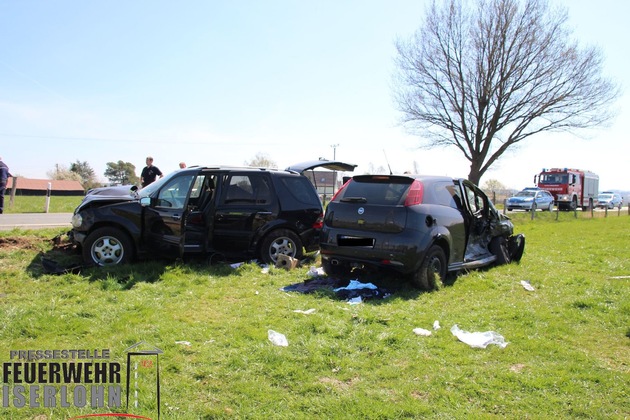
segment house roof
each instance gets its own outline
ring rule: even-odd
[[[26,190],[41,190],[46,191],[48,188],[48,183],[51,183],[51,191],[83,191],[83,188],[80,182],[75,180],[60,180],[38,179],[31,179],[20,177],[16,178],[10,178],[7,183],[7,190],[13,189],[13,183],[16,182],[17,189]]]

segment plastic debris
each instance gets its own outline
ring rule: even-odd
[[[441,327],[438,320],[435,320],[433,324],[433,329],[437,331],[437,329],[438,331]]]
[[[492,331],[482,332],[468,332],[460,329],[456,323],[451,329],[452,334],[458,338],[461,341],[474,348],[486,348],[488,345],[493,344],[497,345],[502,348],[505,348],[508,344],[502,335]]]
[[[524,289],[528,291],[535,291],[535,289],[527,280],[523,280],[520,282]]]
[[[175,344],[179,344],[187,346],[191,346],[191,343],[188,341],[176,341]]]
[[[370,289],[374,290],[379,289],[374,284],[370,283],[361,283],[360,281],[356,280],[351,280],[349,284],[347,286],[334,289],[335,293],[336,292],[343,290],[349,290],[366,289]]]
[[[347,303],[351,305],[355,305],[360,304],[364,301],[363,300],[361,296],[357,296],[347,300]]]
[[[282,334],[273,330],[268,330],[268,338],[274,345],[278,346],[287,347],[288,345],[288,341],[285,335]]]
[[[319,267],[311,266],[307,274],[310,278],[313,278],[322,277],[326,275],[322,267]]]
[[[292,312],[304,314],[308,315],[314,313],[315,311],[315,309],[313,308],[306,310],[301,310],[297,309]]]
[[[425,336],[431,336],[432,334],[432,332],[428,330],[421,328],[417,328],[413,329],[413,331],[416,335]]]

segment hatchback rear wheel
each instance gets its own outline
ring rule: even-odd
[[[415,286],[424,290],[435,290],[440,283],[445,281],[447,270],[447,265],[445,253],[442,247],[436,245],[432,245],[427,252],[423,261],[420,267],[412,276],[412,281]]]

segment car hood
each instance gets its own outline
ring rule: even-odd
[[[533,201],[533,197],[518,197],[514,196],[509,198],[508,201],[513,202],[522,202]]]
[[[120,186],[115,186],[95,188],[89,190],[86,195],[97,195],[118,196],[124,196],[129,195],[131,191],[137,191],[137,187],[134,185],[122,185]]]
[[[302,174],[303,172],[317,168],[323,168],[335,171],[348,172],[353,172],[357,165],[353,164],[350,164],[338,161],[318,160],[311,161],[303,162],[294,164],[286,168],[287,171],[293,171]]]
[[[75,214],[86,207],[99,206],[121,202],[134,201],[139,199],[137,186],[125,185],[127,186],[119,186],[96,188],[89,191],[80,204],[75,210]]]

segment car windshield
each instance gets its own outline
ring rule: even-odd
[[[521,191],[515,195],[517,196],[515,197],[533,197],[535,196],[535,192],[533,191]]]
[[[599,200],[611,200],[613,197],[613,195],[611,194],[600,194],[598,197]]]
[[[161,188],[161,186],[168,182],[171,178],[179,172],[175,171],[161,178],[150,184],[138,191],[138,194],[140,198],[149,196],[155,191]]]

